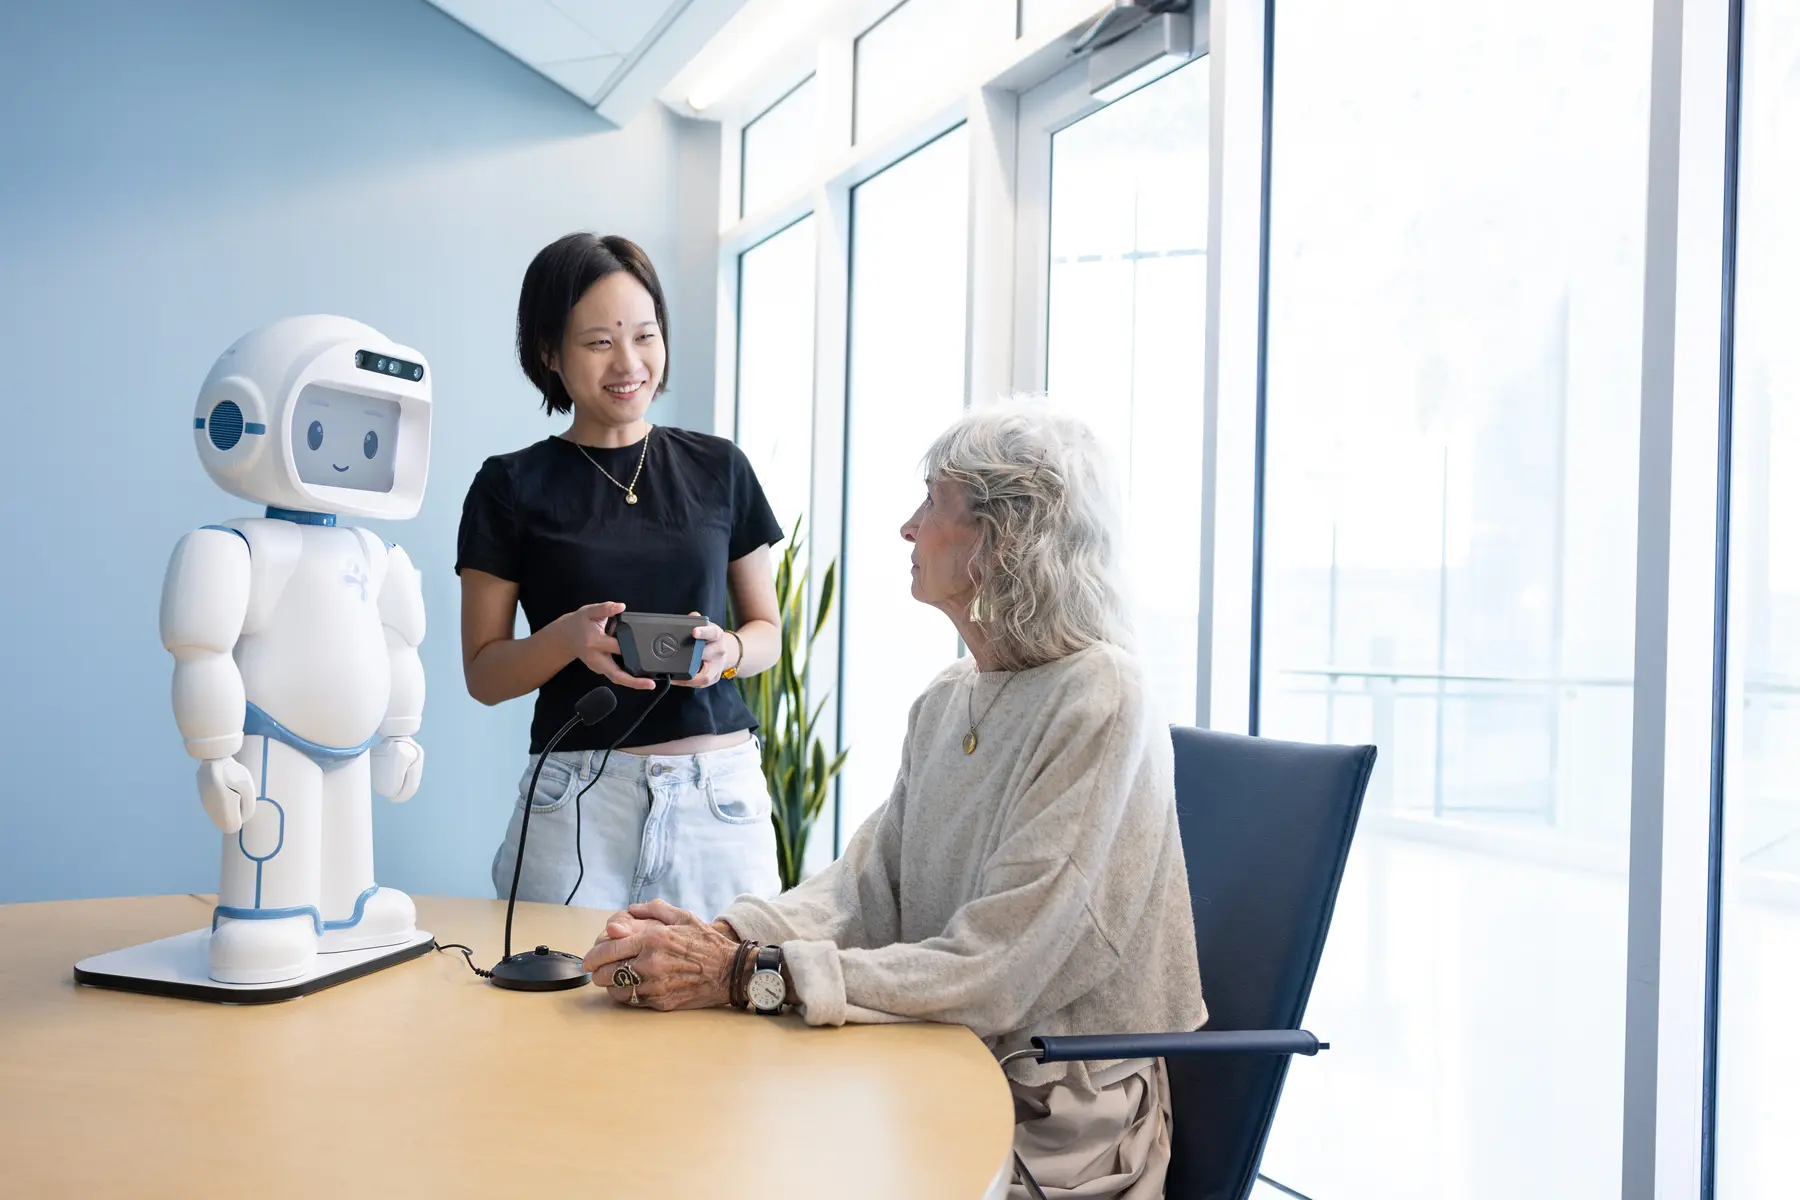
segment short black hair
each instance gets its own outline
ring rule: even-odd
[[[669,323],[664,295],[656,272],[646,251],[625,237],[584,232],[568,234],[542,249],[527,268],[521,289],[517,319],[517,352],[522,370],[541,393],[547,414],[568,414],[574,405],[559,375],[543,361],[547,353],[560,354],[569,312],[593,284],[605,277],[623,270],[637,280],[651,296],[658,325],[666,347],[669,339]],[[658,386],[658,395],[668,388],[668,367],[666,353],[664,371]]]

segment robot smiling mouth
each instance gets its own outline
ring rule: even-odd
[[[340,472],[347,472],[350,468],[347,466],[340,466],[334,463],[332,465],[334,470]]]

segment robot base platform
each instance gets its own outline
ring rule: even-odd
[[[208,973],[209,929],[198,930],[94,956],[76,963],[74,981],[87,986],[230,1004],[264,1004],[301,997],[429,953],[434,935],[422,930],[415,931],[407,941],[398,945],[316,955],[315,968],[302,977],[266,984],[227,984],[212,980]]]

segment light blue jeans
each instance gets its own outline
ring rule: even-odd
[[[615,751],[597,780],[604,751],[558,751],[545,760],[537,788],[518,891],[519,899],[560,904],[574,891],[570,904],[611,911],[659,897],[710,921],[740,895],[774,896],[780,889],[771,804],[755,739],[737,746],[694,755],[646,756]],[[537,759],[532,756],[520,781],[518,798],[503,841],[492,860],[491,875],[498,896],[504,900],[511,890],[526,795]],[[577,855],[578,806],[580,861]]]

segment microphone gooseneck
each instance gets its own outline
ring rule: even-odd
[[[635,721],[616,738],[603,754],[600,765],[593,777],[576,795],[574,800],[575,832],[574,841],[578,867],[578,877],[562,903],[569,906],[585,877],[585,864],[581,846],[581,803],[586,791],[592,788],[603,776],[611,754],[629,739],[650,713],[669,692],[671,687],[670,681],[665,678],[649,703],[639,715]]]
[[[498,986],[521,990],[554,990],[586,984],[591,975],[580,968],[580,958],[540,946],[530,953],[514,956],[511,945],[512,926],[529,824],[537,784],[544,763],[564,737],[578,724],[592,725],[602,720],[617,707],[617,696],[603,685],[591,690],[576,703],[576,712],[547,743],[533,771],[523,812],[513,880],[508,899],[503,946],[504,957],[494,968],[490,978]]]

